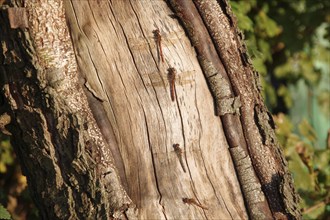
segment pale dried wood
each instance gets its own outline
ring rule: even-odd
[[[137,206],[139,219],[188,218],[193,219],[230,219],[247,218],[241,193],[220,120],[214,114],[213,99],[208,89],[193,48],[177,21],[168,16],[172,13],[164,1],[64,1],[77,60],[87,91],[97,104],[91,106],[94,115],[99,110],[92,107],[103,108],[108,118],[99,118],[98,123],[109,120],[101,129],[104,134],[112,130],[118,147],[113,145],[112,152],[120,153],[114,159],[130,197]],[[181,73],[190,72],[189,83],[176,84],[176,101],[172,103],[167,79],[167,70],[170,66],[176,68],[179,78]],[[153,33],[156,28],[160,30],[165,63],[159,62],[157,48]],[[187,173],[184,173],[172,146],[178,142],[182,148]],[[207,210],[184,204],[181,198],[194,198],[209,209]],[[165,83],[159,87],[159,80],[153,81],[156,77]]]

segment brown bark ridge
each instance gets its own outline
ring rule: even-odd
[[[203,38],[196,39],[200,33],[209,33],[217,51],[216,57],[219,57],[225,70],[222,75],[223,69],[216,68],[212,77],[217,79],[213,80],[207,72],[207,68],[204,68],[204,73],[215,98],[215,102],[224,124],[224,128],[230,147],[240,147],[239,152],[244,154],[236,159],[237,153],[232,153],[233,160],[244,158],[248,155],[253,165],[254,172],[251,172],[250,177],[246,177],[246,172],[242,178],[236,162],[236,167],[244,194],[247,191],[243,190],[247,183],[241,180],[254,179],[256,173],[260,181],[262,190],[267,199],[273,218],[278,219],[298,219],[302,217],[298,205],[299,197],[294,190],[290,174],[287,169],[287,165],[275,136],[274,125],[272,118],[266,107],[260,94],[260,86],[258,82],[258,75],[253,69],[248,57],[242,37],[242,33],[238,31],[236,23],[227,1],[223,0],[193,0],[194,4],[188,1],[169,1],[186,30],[192,41],[199,55],[201,64],[203,67],[205,51],[198,49],[202,47],[203,44],[209,48],[210,40]],[[257,219],[263,216],[267,218],[270,214],[266,207],[267,203],[263,203],[262,197],[249,199],[249,195],[245,194],[245,200],[248,206],[251,219]],[[228,97],[235,101],[235,97],[240,100],[242,106],[236,105],[234,101],[229,102],[234,109],[233,113],[237,112],[235,109],[241,114],[239,123],[232,123],[234,116],[232,112],[221,112],[221,108],[228,109],[226,105]],[[235,127],[240,126],[241,123],[249,152],[246,156],[243,142],[239,142],[240,145],[235,144],[239,132],[234,136],[230,131]],[[227,79],[229,79],[229,83],[232,90],[225,95],[215,84],[227,85]],[[200,19],[199,14],[202,18],[207,31],[201,31],[201,24],[196,24],[196,20]],[[220,72],[221,76],[216,77]],[[195,13],[197,9],[199,13]],[[225,118],[226,116],[232,119]]]
[[[1,86],[6,105],[0,110],[11,117],[3,116],[4,125],[13,135],[13,143],[27,177],[30,189],[43,219],[109,219],[113,218],[144,219],[246,219],[247,215],[242,195],[221,123],[214,114],[213,100],[197,59],[195,52],[178,21],[169,17],[172,13],[165,1],[149,1],[47,0],[33,0],[9,7],[26,7],[29,27],[15,19],[11,26],[22,29],[11,29],[8,19],[7,7],[1,11],[0,34],[2,44],[1,51]],[[171,67],[176,69],[174,102],[171,99],[170,87],[167,77],[167,70]],[[154,34],[156,28],[160,31],[163,60],[159,58],[159,49]],[[183,163],[179,160],[173,144],[179,144]],[[69,27],[74,53],[71,46],[64,20],[66,18]],[[239,104],[234,96],[227,102]],[[78,76],[74,56],[75,55],[79,71]],[[192,205],[183,201],[194,201]]]
[[[13,144],[22,164],[23,170],[28,179],[30,189],[43,219],[97,219],[120,218],[126,216],[134,217],[134,205],[123,188],[113,162],[112,155],[96,123],[88,106],[87,98],[78,82],[78,72],[74,54],[66,22],[63,1],[59,0],[44,1],[40,0],[26,1],[24,7],[17,10],[2,8],[1,13],[1,41],[2,45],[1,54],[1,88],[10,110],[10,115],[13,119]],[[21,30],[12,28],[20,27],[25,29],[26,25],[16,18],[22,14],[22,9],[27,13],[27,29]]]
[[[206,28],[201,17],[198,12],[193,2],[189,1],[169,1],[186,30],[197,52],[200,64],[203,69],[205,77],[208,83],[213,96],[215,100],[216,114],[219,115],[224,126],[224,130],[230,149],[230,150],[240,182],[243,194],[245,195],[245,200],[249,214],[252,219],[268,219],[272,217],[267,201],[262,191],[260,183],[256,174],[252,166],[251,160],[248,156],[248,150],[239,116],[240,99],[234,93],[225,69],[219,57]]]

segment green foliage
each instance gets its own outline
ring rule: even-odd
[[[284,92],[288,90],[290,85],[294,85],[298,80],[303,78],[308,85],[318,86],[321,76],[329,74],[329,68],[321,68],[321,66],[328,66],[329,60],[329,50],[330,46],[328,41],[330,28],[329,23],[326,22],[330,20],[329,10],[330,6],[329,1],[301,0],[294,1],[288,0],[266,1],[262,0],[246,1],[236,0],[238,1],[231,1],[232,8],[238,19],[238,27],[245,32],[247,46],[255,68],[265,79],[263,86],[265,87],[264,94],[266,100],[271,100],[268,104],[271,109],[275,108],[279,104],[279,100],[284,100],[285,105],[281,110],[291,107],[291,101],[290,93]],[[273,91],[278,89],[280,86],[282,91],[280,94]]]
[[[13,155],[12,148],[10,144],[9,139],[2,139],[1,134],[0,137],[0,173],[5,173],[7,170],[7,166],[13,164],[14,160]]]
[[[7,219],[5,220],[10,219],[11,219],[11,216],[7,210],[0,204],[0,219]]]
[[[329,118],[330,118],[330,110],[329,112],[330,106],[330,101],[329,96],[330,96],[328,91],[324,90],[321,90],[319,95],[318,98],[318,104],[321,108],[321,110],[326,117]]]
[[[303,219],[321,219],[330,215],[330,145],[327,141],[327,136],[330,131],[330,64],[330,1],[318,0],[278,0],[274,1],[258,0],[243,1],[239,0],[231,0],[232,9],[237,18],[239,27],[244,33],[249,54],[256,69],[262,77],[261,82],[264,88],[263,93],[266,103],[275,116],[277,128],[276,132],[285,154],[289,162],[289,169],[293,174],[296,187],[302,198]]]
[[[330,148],[320,149],[316,149],[313,145],[317,140],[316,132],[307,120],[302,120],[297,126],[299,131],[297,134],[293,133],[294,127],[289,118],[282,113],[281,113],[274,117],[278,129],[276,130],[279,141],[284,148],[284,153],[289,163],[289,168],[294,176],[295,185],[302,199],[301,206],[303,209],[304,219],[320,219],[325,216],[330,214],[330,156]]]

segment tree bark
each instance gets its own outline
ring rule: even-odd
[[[296,197],[286,165],[275,136],[271,117],[264,105],[256,82],[258,78],[247,58],[245,50],[229,7],[227,1],[124,1],[26,0],[24,5],[20,0],[11,0],[2,5],[0,25],[1,53],[1,86],[5,102],[0,112],[7,117],[4,127],[12,133],[13,146],[20,159],[23,170],[28,179],[30,191],[44,219],[108,219],[112,218],[165,219],[247,219],[263,219],[267,218],[286,219],[300,218]],[[175,70],[175,85],[173,76],[167,74]],[[223,33],[220,38],[216,33]]]

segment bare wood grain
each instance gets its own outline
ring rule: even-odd
[[[168,16],[172,13],[164,1],[65,1],[66,10],[77,60],[83,78],[88,82],[89,88],[87,92],[93,93],[93,97],[100,97],[98,101],[106,113],[111,126],[100,128],[104,131],[112,128],[121,157],[117,163],[123,163],[122,171],[126,178],[129,195],[139,210],[139,218],[146,219],[175,218],[203,219],[208,218],[234,219],[247,217],[237,180],[220,121],[210,112],[214,113],[213,100],[205,82],[194,51],[177,21]],[[188,83],[176,84],[176,101],[172,102],[169,92],[166,71],[170,66],[175,67],[178,73],[192,72]],[[162,37],[163,52],[165,63],[159,62],[156,43],[153,36],[153,31],[158,28]],[[184,160],[187,170],[186,175],[183,171],[172,146],[178,142],[184,151]],[[207,206],[209,210],[202,210],[198,207],[188,206],[182,202],[182,198],[195,198],[201,204]],[[163,86],[155,85],[152,80],[154,76],[164,82]]]

